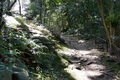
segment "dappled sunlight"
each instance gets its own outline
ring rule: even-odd
[[[103,73],[101,73],[96,70],[97,71],[93,70],[95,71],[88,71],[90,70],[86,71],[88,77],[92,77],[99,76]]]
[[[94,77],[102,75],[102,72],[97,71],[99,70],[93,70],[95,71],[91,70],[87,69],[89,70],[81,70],[75,69],[65,68],[64,70],[71,74],[73,77],[74,78],[77,80],[93,80],[88,77]],[[97,65],[102,69],[105,69],[105,67],[101,65]],[[92,65],[90,66],[94,68],[95,65]]]
[[[41,36],[39,35],[43,33],[38,30],[31,30],[31,32],[36,33],[38,33],[34,35],[36,36]]]
[[[103,26],[100,14],[96,13],[99,9],[95,1],[93,0],[74,0],[76,1],[70,0],[69,2],[66,0],[1,0],[1,8],[0,10],[1,12],[0,16],[1,20],[0,32],[1,30],[0,41],[0,61],[4,67],[5,71],[9,69],[11,73],[11,79],[16,80],[19,80],[12,77],[17,74],[22,73],[22,71],[18,72],[15,69],[14,71],[12,66],[16,66],[17,68],[25,69],[26,76],[28,79],[23,78],[22,80],[49,80],[117,80],[116,77],[120,77],[120,64],[119,59],[113,58],[106,53],[111,50],[108,38],[105,34],[104,26]],[[114,4],[118,5],[116,0],[113,0]],[[111,6],[107,5],[112,2],[107,2],[106,7]],[[2,75],[0,71],[0,80],[1,80]],[[5,74],[5,78],[9,76],[8,74]],[[20,75],[21,79],[25,74]],[[111,16],[106,16],[107,20]],[[109,27],[114,27],[119,28],[114,25]],[[120,31],[118,30],[116,34]],[[112,31],[114,32],[114,30],[109,30]],[[89,5],[85,5],[89,3]],[[102,2],[101,4],[100,6],[102,6]],[[117,15],[119,14],[114,14]],[[115,22],[110,22],[113,23]],[[3,79],[6,80],[8,79]],[[117,41],[117,37],[116,38]]]
[[[6,25],[9,27],[14,27],[16,25],[20,25],[20,24],[14,17],[10,16],[4,15],[4,17],[6,21]]]
[[[82,71],[76,69],[70,70],[72,69],[65,69],[67,72],[71,74],[71,76],[74,76],[72,77],[76,79],[74,80],[91,80],[86,76],[85,75],[86,73]]]
[[[21,8],[21,12],[23,15],[27,13],[27,12],[25,11],[26,7],[27,9],[30,3],[30,0],[20,0]],[[19,3],[18,0],[14,6],[11,11],[16,12],[14,13],[19,13]]]
[[[84,40],[78,40],[78,43],[84,43],[86,41]]]
[[[92,54],[100,54],[100,51],[97,49],[92,49],[90,50]]]
[[[62,50],[58,50],[58,53],[64,53],[66,55],[71,55],[73,53],[69,51],[69,49],[64,47]]]
[[[78,50],[79,52],[80,53],[84,55],[87,54],[88,54],[92,52],[89,50]]]
[[[106,66],[98,64],[96,63],[97,64],[94,63],[92,64],[88,66],[87,67],[86,65],[87,69],[92,70],[100,70],[98,69],[102,70],[106,68],[104,67]]]
[[[62,38],[63,36],[63,39],[65,39],[67,44],[69,48],[62,49],[64,50],[62,52],[66,55],[70,54],[69,55],[71,58],[72,56],[71,60],[72,64],[68,65],[68,67],[64,69],[66,71],[72,75],[75,80],[106,80],[108,76],[107,77],[105,73],[108,71],[105,71],[109,68],[108,67],[105,63],[101,58],[101,51],[99,51],[98,47],[97,49],[93,41],[90,40],[89,42],[87,39],[87,42],[83,40],[79,39],[81,40],[77,40],[71,37],[65,36],[63,34]],[[111,78],[110,80],[112,80]]]

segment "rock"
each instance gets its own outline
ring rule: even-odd
[[[87,62],[88,60],[89,59],[84,59],[83,62]]]
[[[70,61],[73,63],[80,63],[81,61],[82,60],[79,60],[75,61]]]
[[[102,75],[98,76],[98,78],[103,78],[104,76],[104,74],[100,74]]]
[[[88,62],[87,65],[93,64],[95,62]]]
[[[114,72],[116,70],[112,69],[107,71],[109,73],[110,72]]]
[[[74,68],[79,69],[77,70],[81,70],[81,68],[80,64],[74,64]]]
[[[26,70],[19,67],[13,66],[12,68],[13,72],[12,76],[12,80],[29,80],[29,75],[27,71]]]
[[[7,16],[5,16],[6,24],[6,25],[11,27],[16,26],[21,24],[12,16],[5,15]],[[13,26],[13,24],[14,24],[14,25]]]
[[[87,59],[81,59],[81,62],[87,62],[89,60]]]
[[[72,70],[75,69],[81,70],[81,68],[80,64],[72,64],[67,67]]]
[[[12,80],[12,71],[6,68],[4,64],[1,64],[0,67],[0,80]]]

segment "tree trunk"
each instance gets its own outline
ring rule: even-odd
[[[0,32],[1,32],[1,30],[4,24],[6,23],[4,22],[3,15],[4,12],[3,12],[3,9],[4,7],[3,7],[3,4],[5,2],[5,0],[0,0]],[[12,4],[10,3],[10,0],[7,0],[8,1],[8,4],[7,4],[7,10],[6,13],[9,12],[13,6],[16,3],[16,0],[14,0]],[[11,4],[11,5],[10,4]]]
[[[108,26],[106,25],[106,22],[105,23],[104,10],[103,10],[103,0],[101,0],[101,6],[98,0],[97,0],[98,6],[101,14],[103,22],[107,35],[107,37],[108,37],[109,43],[110,44],[110,54],[113,54],[115,50],[113,45],[114,45],[114,41],[112,40],[112,38],[110,38],[111,35],[113,35],[113,28],[112,28],[111,22],[109,23],[110,24],[110,30],[108,29]],[[113,9],[113,8],[111,7]],[[112,2],[112,1],[111,1]],[[112,43],[113,42],[113,43]],[[112,45],[113,44],[113,45]]]
[[[21,16],[21,5],[20,0],[18,0],[19,2],[19,12]]]
[[[3,17],[3,5],[4,1],[2,0],[0,0],[1,5],[0,6],[0,33],[1,31],[1,30],[4,24]]]
[[[47,7],[46,2],[46,0],[44,0],[44,20],[43,24],[45,25],[45,20]]]
[[[42,23],[42,0],[40,0],[40,7],[39,18],[41,25]]]

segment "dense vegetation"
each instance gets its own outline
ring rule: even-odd
[[[120,28],[119,24],[120,14],[120,1],[118,0],[27,0],[30,1],[29,5],[25,5],[23,2],[26,0],[18,0],[19,5],[18,12],[12,10],[15,6],[17,2],[17,0],[1,0],[0,3],[0,56],[1,62],[5,63],[6,67],[10,67],[14,65],[25,69],[31,71],[32,74],[30,76],[31,78],[35,78],[41,80],[46,79],[50,80],[52,77],[52,80],[57,80],[58,78],[62,80],[60,76],[58,76],[57,72],[61,71],[57,69],[61,69],[67,65],[63,63],[70,63],[67,60],[62,58],[61,55],[58,55],[56,49],[61,49],[61,48],[65,43],[65,42],[59,35],[59,34],[64,33],[69,35],[70,34],[78,34],[76,35],[82,34],[84,39],[92,39],[96,41],[102,41],[108,44],[107,49],[109,54],[117,55],[120,51]],[[15,19],[18,24],[10,24],[12,25],[7,24],[6,16],[10,16]],[[66,78],[69,74],[64,71],[60,72],[64,74],[61,74],[63,78]],[[22,15],[22,7],[24,4],[26,13]],[[70,79],[73,80],[72,76]]]

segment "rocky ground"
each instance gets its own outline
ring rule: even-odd
[[[106,58],[108,61],[109,62],[118,63],[114,60],[116,59],[111,58],[111,56],[104,56],[101,51],[99,51],[96,47],[96,45],[93,40],[85,40],[79,36],[82,36],[80,35],[76,37],[74,36],[76,35],[65,36],[65,34],[63,34],[60,36],[64,39],[67,44],[69,48],[64,48],[66,49],[58,51],[59,53],[63,53],[68,56],[69,56],[69,59],[71,64],[67,65],[69,66],[64,69],[64,70],[71,74],[75,80],[119,80],[119,77],[118,79],[117,74],[118,70],[113,67],[109,66],[105,61]],[[110,59],[107,59],[108,58]]]

